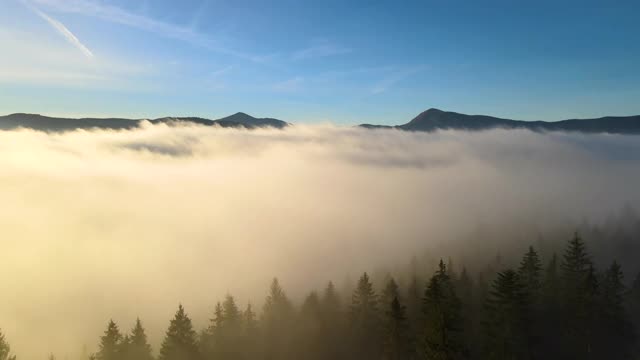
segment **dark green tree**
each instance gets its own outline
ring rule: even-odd
[[[389,309],[392,302],[395,297],[400,297],[398,284],[396,282],[391,276],[385,286],[382,293],[380,300],[380,304],[382,308],[385,312]]]
[[[530,359],[528,342],[529,338],[528,326],[529,322],[528,314],[527,290],[514,270],[509,269],[499,273],[492,285],[491,291],[486,303],[486,359],[504,360],[511,359]]]
[[[383,358],[389,360],[404,360],[413,358],[413,348],[406,316],[406,308],[400,302],[397,296],[389,303],[384,319],[384,337]]]
[[[573,238],[569,241],[563,257],[562,272],[563,293],[562,298],[562,312],[564,319],[564,342],[568,357],[587,359],[592,357],[592,342],[594,313],[593,312],[597,289],[597,278],[585,245],[579,235],[575,233]]]
[[[246,308],[242,315],[243,345],[244,349],[243,353],[245,359],[254,359],[258,356],[259,330],[257,318],[255,313],[253,310],[251,303],[249,303]]]
[[[524,288],[532,302],[536,302],[538,298],[542,282],[541,279],[541,275],[542,267],[541,262],[537,253],[531,245],[524,256],[520,264],[518,271],[518,277],[523,284]]]
[[[298,355],[298,358],[310,359],[322,359],[324,344],[321,342],[323,321],[322,316],[322,310],[319,295],[313,290],[305,299],[301,307],[297,322],[296,323],[295,344]]]
[[[153,360],[152,350],[147,338],[145,330],[140,319],[138,317],[134,326],[127,338],[127,342],[123,341],[126,346],[124,352],[124,359],[131,360]]]
[[[261,327],[263,336],[262,353],[264,358],[268,360],[273,359],[287,359],[292,357],[291,346],[292,348],[294,313],[293,305],[280,285],[276,277],[271,284],[269,294],[265,301],[261,322]]]
[[[423,310],[425,323],[424,334],[424,354],[426,358],[437,360],[449,360],[461,358],[465,353],[462,335],[461,303],[457,296],[452,282],[444,262],[440,259],[439,268],[429,281],[423,301]]]
[[[378,298],[366,271],[360,278],[352,297],[352,302],[350,310],[350,329],[352,340],[352,358],[367,359],[372,359],[380,356],[380,319],[378,311]]]
[[[197,360],[201,359],[198,347],[196,333],[193,328],[192,322],[186,313],[183,306],[180,305],[166,332],[165,337],[161,345],[160,351],[159,360]]]
[[[122,343],[123,337],[119,330],[117,324],[112,320],[110,320],[105,331],[103,336],[101,336],[100,340],[99,349],[95,356],[99,360],[120,360],[122,355]]]
[[[604,274],[602,280],[600,290],[601,300],[598,307],[600,316],[598,330],[600,330],[597,337],[594,342],[597,349],[594,358],[602,358],[603,355],[613,359],[619,359],[628,358],[631,354],[632,346],[634,341],[633,326],[629,319],[625,306],[625,296],[627,292],[626,288],[623,282],[623,273],[620,265],[615,260]]]
[[[344,359],[347,353],[346,350],[347,323],[345,314],[342,303],[333,283],[329,282],[324,291],[320,301],[321,321],[321,341],[325,346],[321,351],[323,359]]]

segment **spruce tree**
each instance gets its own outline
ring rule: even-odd
[[[423,308],[425,325],[424,332],[424,354],[426,358],[437,360],[448,360],[457,359],[464,355],[465,351],[462,338],[462,330],[461,305],[444,262],[440,259],[439,269],[430,280],[426,290],[423,302]]]
[[[531,245],[524,256],[520,264],[518,271],[518,276],[524,287],[529,297],[533,301],[537,301],[541,285],[541,272],[542,268],[540,260],[537,253]]]
[[[322,333],[322,310],[318,294],[313,290],[305,299],[301,307],[299,316],[296,325],[295,342],[296,350],[298,354],[298,358],[311,359],[322,359],[322,352],[324,345],[321,341]]]
[[[159,360],[199,360],[200,358],[196,336],[191,320],[186,313],[183,306],[180,305],[166,332],[165,337],[161,345],[160,351]]]
[[[485,322],[486,330],[486,358],[499,360],[518,359],[524,359],[529,358],[528,307],[526,290],[518,275],[514,270],[509,269],[499,273],[492,286],[486,305],[486,318]]]
[[[127,345],[124,358],[130,360],[153,360],[152,350],[150,345],[148,342],[147,336],[141,321],[138,317],[134,326],[131,333],[128,337]]]
[[[385,286],[383,290],[382,295],[380,300],[380,304],[382,308],[385,312],[389,309],[394,298],[399,297],[399,289],[398,285],[394,279],[390,277]]]
[[[341,300],[337,292],[333,283],[329,282],[324,291],[320,302],[321,318],[321,342],[326,345],[322,350],[322,358],[327,359],[341,359],[345,357],[346,353],[346,344],[345,340],[346,334],[346,327],[347,323]]]
[[[16,356],[12,356],[10,353],[11,348],[4,335],[0,329],[0,360],[16,360]]]
[[[224,314],[220,337],[220,353],[222,354],[222,358],[233,358],[238,359],[242,353],[242,315],[235,302],[235,300],[232,295],[227,295],[222,305],[223,313]]]
[[[388,305],[384,320],[384,339],[383,358],[389,360],[404,360],[412,358],[413,352],[406,314],[406,309],[400,302],[396,295]]]
[[[269,294],[265,301],[261,321],[261,325],[263,336],[262,352],[264,357],[268,360],[275,359],[286,359],[291,357],[292,335],[292,330],[294,310],[291,302],[280,285],[276,277],[271,284]]]
[[[380,320],[378,310],[378,298],[374,290],[366,271],[360,278],[356,288],[352,297],[352,302],[350,310],[350,329],[353,342],[353,349],[352,358],[372,359],[380,356]]]
[[[564,317],[564,342],[568,351],[567,356],[578,358],[588,358],[592,352],[592,338],[593,303],[597,289],[597,278],[583,240],[576,232],[573,238],[569,241],[563,257],[562,270],[563,293],[562,306],[562,313]]]
[[[611,358],[628,358],[631,353],[631,347],[634,341],[632,328],[633,324],[629,321],[625,305],[625,296],[627,292],[626,288],[623,282],[623,275],[621,267],[615,260],[604,274],[600,290],[601,300],[599,304],[600,322],[598,327],[600,331],[596,340],[598,345],[600,345],[596,356],[608,356]]]
[[[245,359],[252,359],[256,358],[258,353],[259,333],[258,323],[255,312],[253,310],[251,303],[248,303],[246,308],[242,315],[242,332],[243,346],[244,350],[243,353]]]
[[[122,355],[121,354],[121,344],[123,337],[119,330],[117,324],[112,320],[110,320],[105,331],[103,336],[101,336],[100,341],[99,349],[96,355],[97,360],[120,360]]]

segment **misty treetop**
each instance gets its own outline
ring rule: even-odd
[[[310,292],[297,307],[277,279],[273,279],[260,314],[249,304],[242,310],[231,294],[215,305],[207,326],[198,333],[184,307],[179,305],[174,317],[170,320],[158,352],[153,353],[141,320],[137,318],[130,331],[124,333],[113,320],[108,322],[94,354],[89,357],[94,360],[121,360],[312,359],[381,359],[386,360],[419,359],[449,360],[468,359],[640,359],[637,330],[640,326],[640,273],[627,283],[621,265],[615,261],[605,269],[597,270],[582,238],[576,233],[567,243],[561,256],[554,254],[543,260],[534,247],[530,246],[520,260],[513,258],[514,267],[504,266],[505,259],[497,257],[493,265],[473,274],[464,266],[456,272],[452,260],[440,261],[434,274],[419,274],[414,265],[403,283],[388,275],[378,292],[368,273],[361,275],[352,294],[340,294],[331,281],[324,289]],[[0,360],[15,360],[5,335],[0,331]]]

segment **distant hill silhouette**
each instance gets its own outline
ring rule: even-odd
[[[525,121],[505,119],[482,115],[469,115],[444,111],[432,108],[423,112],[409,122],[403,125],[391,126],[364,124],[359,126],[370,129],[391,128],[410,131],[430,131],[450,129],[477,131],[499,128],[508,129],[527,129],[535,131],[566,131],[594,133],[640,134],[640,116],[616,117],[611,116],[593,119],[574,119],[551,122],[541,121]]]
[[[482,115],[469,115],[453,112],[444,111],[432,108],[423,112],[406,124],[394,126],[383,125],[363,124],[358,126],[369,129],[396,129],[410,131],[431,131],[451,129],[478,131],[497,128],[508,129],[527,129],[535,131],[565,131],[594,133],[640,134],[640,116],[615,117],[611,116],[593,119],[574,119],[551,122],[543,121],[525,121],[506,119]],[[139,126],[144,119],[105,118],[61,118],[51,117],[35,114],[18,113],[0,117],[0,130],[23,128],[54,132],[96,128],[105,129],[131,129]],[[209,126],[254,128],[271,127],[281,129],[291,125],[284,121],[271,118],[256,118],[241,112],[216,120],[197,117],[166,117],[148,120],[153,123],[191,123]]]
[[[0,130],[7,130],[21,128],[25,128],[44,131],[50,131],[54,132],[67,131],[79,129],[90,129],[94,128],[105,129],[131,129],[139,126],[144,119],[102,118],[63,118],[51,117],[35,114],[17,113],[5,116],[0,116]],[[280,129],[290,125],[286,121],[269,118],[255,118],[247,114],[239,112],[233,115],[217,120],[213,120],[196,117],[167,117],[149,120],[147,120],[153,123],[174,123],[185,122],[210,126],[233,127],[242,127],[251,129],[261,127],[271,127]]]

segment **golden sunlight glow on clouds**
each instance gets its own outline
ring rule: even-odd
[[[146,124],[134,131],[76,131],[59,135],[25,130],[0,133],[0,221],[2,292],[0,299],[0,326],[12,341],[14,352],[30,358],[42,358],[51,351],[74,358],[85,345],[92,350],[105,322],[113,316],[126,330],[138,315],[144,320],[155,346],[179,301],[197,318],[206,319],[215,301],[230,292],[243,304],[250,300],[260,303],[271,278],[276,275],[294,297],[311,288],[377,266],[390,268],[404,264],[415,253],[425,250],[441,256],[445,249],[453,249],[480,224],[497,224],[510,220],[546,224],[558,221],[600,218],[626,204],[639,205],[640,195],[635,187],[640,183],[640,140],[632,136],[553,134],[498,130],[476,133],[448,131],[431,134],[365,130],[327,126],[297,126],[284,130],[246,130]],[[457,250],[460,257],[477,252],[480,244],[471,244]],[[43,350],[29,347],[31,340],[43,344]],[[522,236],[493,241],[520,241]]]

